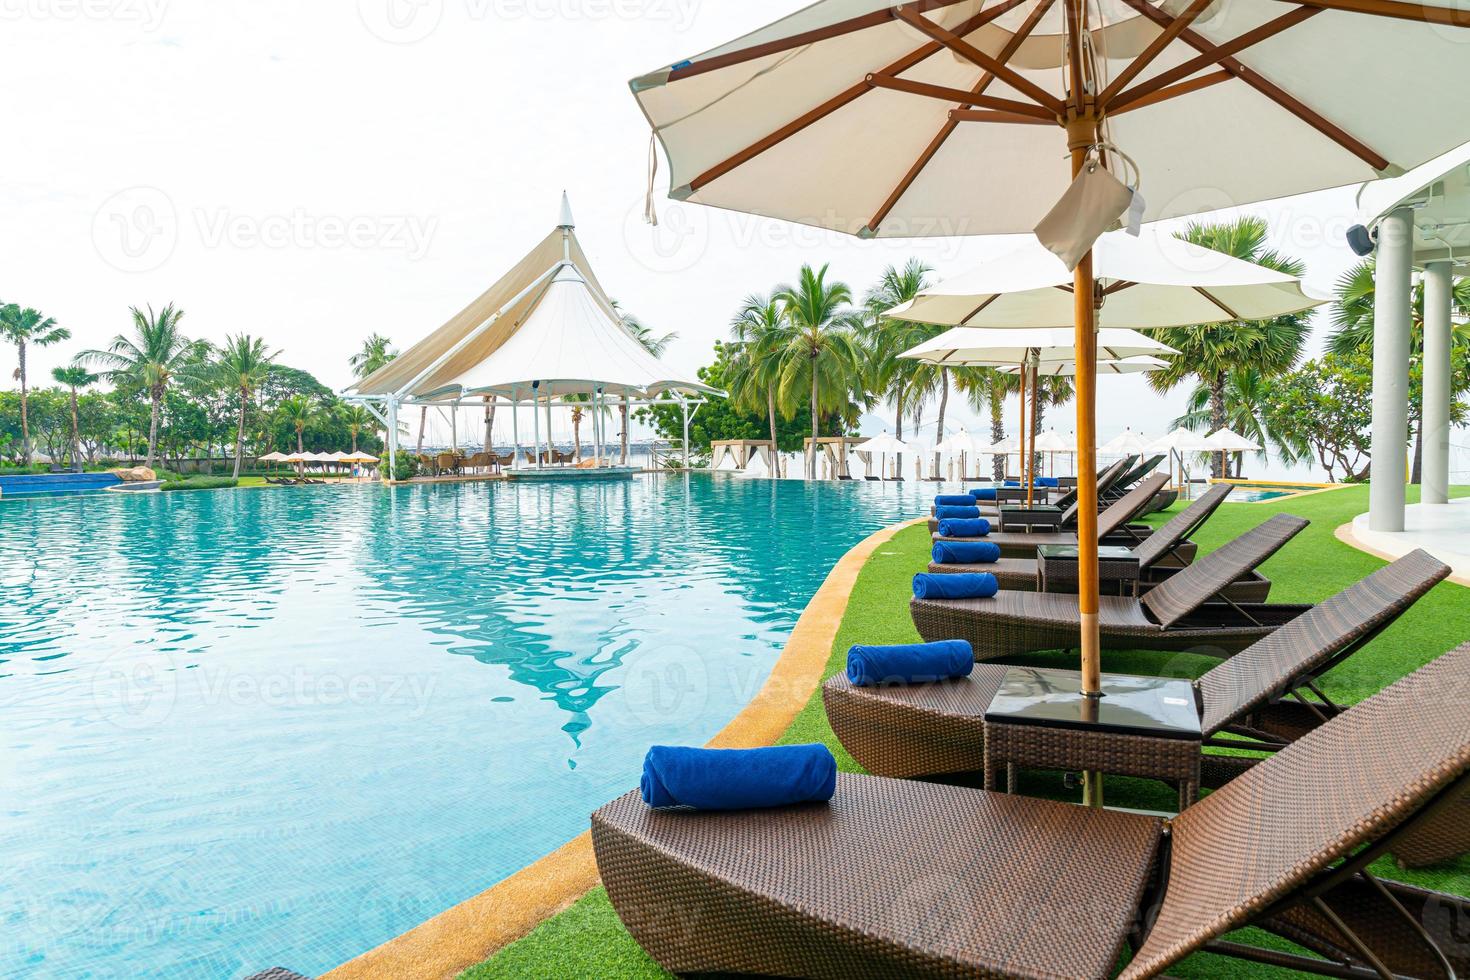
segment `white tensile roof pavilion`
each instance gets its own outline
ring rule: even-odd
[[[686,452],[688,419],[706,395],[721,393],[666,366],[629,332],[595,276],[575,234],[570,205],[564,193],[558,226],[488,289],[438,329],[344,393],[346,399],[367,406],[388,429],[390,470],[397,460],[397,413],[405,406],[433,406],[445,409],[499,398],[510,402],[517,460],[521,457],[517,408],[530,402],[535,459],[541,460],[540,408],[546,411],[549,443],[550,408],[568,405],[567,396],[585,396],[592,410],[594,460],[601,465],[605,443],[600,409],[609,396],[628,406],[675,402],[683,408]]]

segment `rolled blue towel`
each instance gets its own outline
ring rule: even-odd
[[[936,541],[932,549],[932,560],[937,563],[946,564],[982,564],[995,563],[1001,557],[1001,550],[997,544],[984,541]]]
[[[992,573],[961,573],[957,574],[937,573],[917,573],[913,580],[913,596],[918,599],[940,599],[987,598],[995,595],[999,590],[997,578]]]
[[[990,522],[984,518],[948,518],[938,521],[938,532],[942,537],[965,538],[975,538],[987,536],[991,529]]]
[[[962,494],[956,495],[943,494],[934,496],[934,506],[958,506],[971,507],[975,505],[975,498],[969,494]]]
[[[835,789],[836,763],[830,749],[819,743],[748,749],[716,749],[655,745],[646,753],[640,787],[644,802],[655,808],[682,806],[705,810],[734,810],[785,806],[801,802],[830,800]]]
[[[877,646],[853,645],[849,650],[847,660],[847,678],[855,686],[868,686],[881,683],[913,683],[968,676],[974,667],[972,646],[965,640],[947,640],[918,644]]]
[[[1059,479],[1052,477],[1040,477],[1035,480],[1035,485],[1039,487],[1055,488],[1059,487]]]
[[[995,501],[997,498],[997,492],[995,488],[978,488],[970,491],[971,495],[975,501]]]
[[[977,519],[981,517],[978,506],[935,506],[935,517],[940,520],[957,518],[966,519]]]
[[[1018,487],[1021,485],[1019,481],[1015,480],[1005,480],[1003,486],[1013,488]]]

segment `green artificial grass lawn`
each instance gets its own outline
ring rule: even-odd
[[[1279,501],[1224,505],[1194,537],[1202,554],[1280,512],[1309,518],[1312,523],[1261,568],[1272,581],[1272,602],[1315,602],[1329,597],[1385,563],[1336,540],[1334,530],[1368,508],[1366,485]],[[623,930],[603,888],[598,888],[523,938],[462,975],[466,978],[559,977],[646,978],[667,976]],[[1359,701],[1470,637],[1470,597],[1462,586],[1442,582],[1375,640],[1324,678],[1326,693],[1343,703]],[[918,640],[907,610],[912,575],[927,564],[930,541],[927,529],[920,524],[900,532],[872,556],[861,571],[832,648],[827,675],[844,667],[846,650],[854,643],[898,643]],[[1196,677],[1218,661],[1190,654],[1104,651],[1104,670]],[[1179,964],[1170,974],[1184,978],[1263,978],[1307,975],[1200,953]],[[1470,858],[1422,870],[1399,870],[1386,857],[1373,869],[1382,876],[1470,896]],[[832,734],[817,691],[781,739],[783,743],[823,742],[832,749],[842,770],[862,772]],[[1167,811],[1176,804],[1175,791],[1157,782],[1108,777],[1104,794],[1108,805]],[[1023,792],[1076,800],[1057,777],[1030,773],[1021,779]],[[1253,929],[1232,936],[1243,941],[1289,949],[1288,944]],[[1031,657],[1033,663],[1075,667],[1075,654]],[[1454,496],[1470,495],[1470,487],[1460,487]],[[1411,502],[1417,499],[1417,487],[1409,487]],[[1153,517],[1154,524],[1167,519],[1168,513]]]

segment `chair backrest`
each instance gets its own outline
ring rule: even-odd
[[[1465,678],[1470,675],[1470,643],[1451,651],[1339,715],[1182,812],[1172,823],[1172,848],[1167,887],[1152,928],[1121,978],[1153,977],[1214,938],[1241,925],[1321,879],[1341,859],[1395,831],[1435,815],[1434,804],[1449,801],[1463,789],[1470,764],[1470,713],[1464,705]]]
[[[1160,625],[1169,626],[1186,616],[1263,562],[1310,523],[1306,519],[1286,514],[1279,514],[1195,561],[1149,591],[1140,601]]]
[[[1158,467],[1165,457],[1161,454],[1150,457],[1122,475],[1117,482],[1117,488],[1126,488],[1144,477]]]
[[[1099,516],[1097,527],[1100,540],[1126,524],[1144,510],[1167,481],[1168,477],[1160,473],[1147,478],[1104,510]]]
[[[1233,489],[1232,484],[1220,483],[1211,487],[1133,549],[1141,568],[1147,568],[1161,559],[1177,545],[1196,531],[1212,515]]]
[[[1099,497],[1114,485],[1124,469],[1136,457],[1126,457],[1103,470],[1097,477],[1097,492]],[[1074,523],[1080,506],[1080,502],[1077,497],[1077,491],[1073,490],[1068,496],[1072,497],[1071,503],[1065,508],[1060,516],[1061,526],[1065,527]]]
[[[1320,603],[1241,652],[1208,671],[1197,681],[1202,707],[1202,726],[1206,734],[1213,734],[1247,712],[1297,687],[1305,679],[1326,672],[1380,633],[1452,570],[1420,548],[1406,555]]]
[[[452,466],[456,458],[453,453],[439,453],[436,459],[436,464],[440,467]]]

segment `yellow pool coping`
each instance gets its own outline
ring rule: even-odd
[[[557,849],[478,894],[322,975],[321,980],[401,980],[405,978],[452,978],[530,932],[539,923],[568,907],[597,884],[598,876],[589,833],[585,831]],[[882,528],[851,548],[837,561],[803,611],[761,690],[705,745],[718,748],[754,747],[772,744],[786,731],[820,683],[858,574],[870,556],[899,531],[925,520],[921,518]]]

